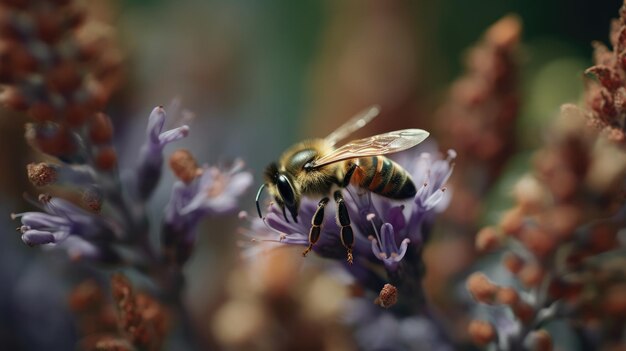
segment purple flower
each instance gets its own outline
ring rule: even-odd
[[[63,199],[55,198],[41,197],[42,203],[41,208],[46,212],[28,212],[12,215],[12,219],[19,218],[22,224],[18,229],[22,234],[22,239],[28,246],[43,246],[52,248],[63,249],[73,258],[81,258],[102,259],[110,261],[117,257],[109,247],[113,241],[120,237],[120,233],[116,231],[113,225],[98,215],[86,211]]]
[[[163,152],[164,147],[170,143],[181,139],[187,136],[189,132],[189,128],[186,124],[172,129],[164,130],[166,119],[166,112],[164,108],[159,106],[154,108],[149,117],[146,131],[147,135],[146,141],[141,148],[137,169],[135,170],[137,183],[136,188],[137,196],[142,200],[147,199],[154,190],[160,179],[164,157]],[[169,110],[178,111],[178,102],[175,100]]]
[[[252,175],[248,172],[242,171],[244,164],[238,159],[230,169],[224,170],[215,167],[203,166],[201,174],[187,184],[179,179],[174,185],[170,199],[165,211],[165,220],[163,236],[163,241],[167,251],[175,250],[173,259],[179,263],[184,263],[191,253],[196,236],[196,228],[200,220],[206,216],[230,213],[237,209],[237,200],[248,188],[252,183]]]
[[[403,201],[393,200],[350,185],[343,191],[356,241],[353,248],[355,263],[374,263],[382,261],[386,269],[391,273],[395,272],[409,251],[418,252],[426,239],[425,232],[434,219],[436,214],[444,210],[449,202],[449,195],[444,186],[453,169],[452,163],[457,154],[450,149],[445,160],[428,153],[419,153],[413,150],[399,154],[394,158],[410,175],[417,186],[417,193],[413,199]],[[282,214],[282,210],[276,205],[270,205],[264,221],[276,232],[275,239],[285,244],[308,245],[308,236],[311,220],[316,209],[319,199],[304,198],[300,206],[298,223],[287,222]],[[322,231],[319,241],[314,245],[313,250],[324,257],[345,259],[346,251],[342,245],[334,215],[336,208],[332,201],[326,208],[326,215],[322,227]],[[361,269],[354,267],[350,270],[355,273]]]
[[[200,176],[196,177],[191,183],[187,184],[179,180],[174,184],[171,198],[166,210],[166,223],[176,226],[186,223],[194,224],[203,217],[210,215],[218,215],[233,212],[237,207],[237,200],[248,188],[252,183],[252,174],[242,171],[244,164],[241,160],[237,160],[231,168],[225,171],[215,167],[204,166]]]
[[[165,146],[188,135],[189,127],[184,125],[170,129],[166,128],[166,111],[161,107],[155,107],[149,117],[146,131],[147,137],[141,149],[136,168],[120,181],[119,174],[110,169],[102,170],[95,164],[84,162],[80,164],[64,162],[75,159],[90,159],[85,156],[100,148],[89,138],[82,138],[79,130],[71,131],[71,137],[84,142],[75,143],[77,157],[70,159],[60,159],[61,164],[34,164],[29,166],[29,177],[39,186],[52,184],[71,185],[83,193],[82,203],[95,212],[89,212],[63,199],[43,197],[42,212],[29,212],[13,216],[23,221],[20,229],[23,241],[29,245],[65,250],[73,258],[90,258],[95,260],[111,262],[123,253],[130,263],[145,264],[149,261],[158,259],[150,244],[148,220],[144,204],[160,180],[164,160],[163,151]],[[208,214],[220,214],[233,210],[236,204],[235,200],[247,187],[251,181],[249,173],[239,172],[239,165],[224,173],[216,168],[205,167],[201,175],[190,184],[174,183],[172,202],[165,213],[166,233],[169,227],[183,226],[185,233],[192,233],[199,219]],[[179,102],[175,100],[170,109],[175,115],[179,108]],[[185,240],[192,242],[193,237],[187,236]],[[52,132],[45,129],[37,133]]]
[[[403,238],[399,248],[396,242],[393,224],[388,223],[383,223],[380,235],[374,225],[374,231],[377,237],[370,236],[369,238],[372,243],[372,250],[376,257],[383,261],[388,270],[395,270],[398,264],[402,259],[406,253],[410,240],[409,238]]]

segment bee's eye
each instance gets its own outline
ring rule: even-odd
[[[291,185],[287,177],[282,174],[278,176],[276,184],[279,192],[284,202],[288,206],[295,206],[295,196]]]

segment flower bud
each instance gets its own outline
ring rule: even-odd
[[[480,252],[487,252],[492,251],[500,247],[501,243],[501,238],[500,236],[494,227],[486,227],[481,229],[477,235],[475,242],[476,249]]]
[[[27,173],[29,181],[36,187],[40,187],[48,185],[56,182],[57,178],[57,171],[55,167],[51,165],[44,163],[31,163],[27,165]]]
[[[201,170],[198,166],[196,161],[193,155],[188,150],[184,149],[179,149],[174,152],[170,157],[169,162],[170,167],[177,178],[184,182],[184,183],[188,184],[196,178],[200,174]]]
[[[113,127],[110,118],[106,114],[102,113],[96,113],[94,117],[91,119],[90,132],[90,140],[96,144],[106,144],[111,142],[113,135]]]
[[[518,293],[514,288],[510,287],[501,287],[498,291],[496,295],[496,299],[499,303],[507,305],[514,305],[518,303],[520,299]]]
[[[533,331],[528,335],[524,341],[524,345],[528,350],[533,351],[551,351],[553,348],[552,339],[550,335],[547,331],[542,329],[542,330]]]
[[[496,339],[496,331],[492,324],[488,322],[478,320],[474,320],[470,322],[468,328],[468,332],[472,341],[479,346],[485,346]]]
[[[388,308],[396,304],[398,299],[398,291],[396,287],[390,284],[385,284],[381,290],[378,297],[373,301],[378,305],[384,308]]]
[[[521,258],[516,254],[512,252],[506,252],[503,257],[502,260],[503,265],[508,269],[511,273],[516,274],[523,268],[524,264],[524,260]]]
[[[468,277],[467,281],[466,286],[468,290],[477,301],[488,304],[492,304],[499,287],[490,281],[484,273],[480,272],[476,272]]]

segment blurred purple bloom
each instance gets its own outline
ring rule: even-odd
[[[187,136],[190,128],[186,125],[163,131],[166,120],[166,112],[164,108],[159,106],[153,109],[149,117],[146,131],[147,135],[146,140],[141,149],[138,162],[138,166],[136,170],[137,194],[141,200],[147,199],[154,190],[160,179],[164,157],[163,152],[164,147],[170,143],[181,139]],[[176,100],[168,110],[178,111],[178,103]]]
[[[370,299],[354,298],[349,301],[350,307],[345,317],[345,322],[354,329],[355,338],[360,350],[404,350],[408,351],[415,350],[426,350],[449,351],[453,348],[442,336],[433,321],[424,316],[394,315],[391,310],[382,309],[372,303]]]
[[[230,169],[223,171],[216,167],[204,166],[201,174],[188,184],[180,180],[174,184],[170,200],[165,211],[165,221],[163,237],[164,245],[170,249],[174,249],[176,260],[180,263],[184,262],[190,255],[196,236],[195,230],[200,220],[206,216],[230,213],[237,209],[237,201],[252,183],[252,175],[248,172],[242,171],[244,163],[238,159]]]
[[[85,258],[109,260],[113,259],[111,250],[109,246],[118,236],[114,229],[113,225],[97,215],[86,211],[68,201],[58,198],[44,198],[41,207],[46,212],[28,212],[12,215],[14,219],[19,218],[22,224],[19,230],[22,234],[22,239],[28,246],[38,246],[42,245],[53,248],[63,249],[73,258]]]
[[[215,167],[204,166],[201,175],[188,184],[179,180],[174,185],[170,201],[166,210],[166,223],[176,226],[186,223],[194,224],[203,217],[210,215],[216,215],[229,213],[237,209],[237,200],[248,188],[252,183],[252,174],[242,171],[244,164],[238,159],[230,169],[223,171]]]

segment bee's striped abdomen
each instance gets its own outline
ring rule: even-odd
[[[409,175],[401,166],[384,156],[361,157],[357,161],[358,167],[353,176],[352,181],[354,184],[386,197],[396,199],[404,199],[413,197],[416,193],[416,188]]]

